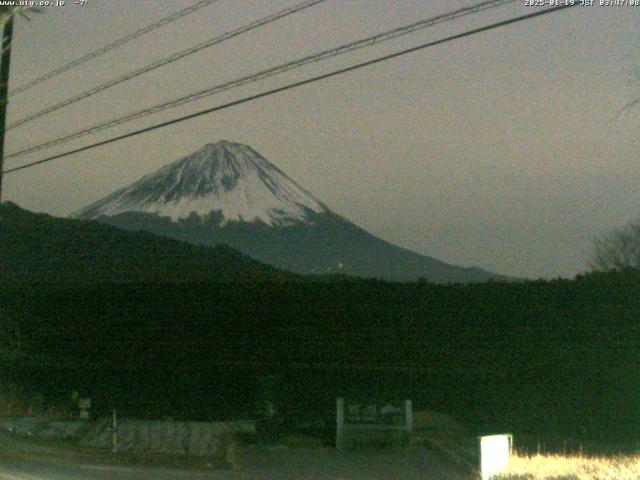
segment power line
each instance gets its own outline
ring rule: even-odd
[[[284,9],[222,35],[216,37],[157,61],[112,80],[106,82],[91,89],[27,116],[9,125],[6,130],[10,130],[53,112],[95,95],[108,89],[149,72],[179,60],[200,51],[255,29],[328,0],[306,0],[293,6]]]
[[[28,82],[12,91],[9,96],[15,96],[45,81],[55,77],[65,72],[86,62],[124,45],[144,35],[171,23],[187,15],[195,12],[220,0],[201,0],[191,6],[181,10],[173,14],[117,40],[94,51],[89,53]]]
[[[462,38],[559,11],[579,5],[575,3],[543,10],[502,21],[430,42],[413,47],[391,54],[383,56],[324,74],[276,88],[224,104],[170,120],[92,144],[6,170],[5,174],[11,173],[25,169],[109,144],[155,130],[242,104],[309,84],[399,57],[411,53]]]
[[[405,26],[394,29],[314,54],[221,84],[166,102],[128,114],[122,117],[81,129],[58,138],[25,148],[7,155],[7,159],[21,156],[64,143],[157,113],[161,111],[179,106],[225,91],[258,81],[323,60],[387,41],[429,27],[482,11],[512,3],[519,0],[489,0],[473,6],[459,9],[452,12],[421,20]]]

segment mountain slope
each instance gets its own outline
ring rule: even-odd
[[[168,165],[74,214],[76,218],[97,220],[127,230],[142,230],[202,245],[227,244],[254,258],[277,267],[303,273],[334,273],[406,281],[422,278],[432,282],[479,282],[503,277],[475,268],[465,268],[453,265],[401,248],[376,237],[328,209],[323,203],[248,146],[225,141],[205,146],[192,154]]]
[[[0,207],[0,282],[80,283],[123,282],[224,282],[269,281],[295,278],[292,274],[282,272],[247,257],[228,247],[204,247],[139,232],[131,233],[96,222],[62,219],[26,211],[6,201]]]

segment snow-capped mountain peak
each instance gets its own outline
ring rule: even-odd
[[[174,222],[195,215],[204,218],[215,211],[222,215],[221,225],[231,222],[262,222],[268,225],[287,225],[307,220],[310,212],[320,213],[328,211],[324,204],[250,147],[246,145],[223,140],[216,143],[208,144],[190,155],[167,165],[74,214],[78,218],[97,218],[101,216],[112,216],[128,212],[142,212],[170,218]]]

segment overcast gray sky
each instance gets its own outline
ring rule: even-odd
[[[572,276],[585,269],[590,238],[639,216],[640,110],[619,117],[618,111],[640,91],[629,82],[628,69],[640,62],[640,6],[575,8],[431,48],[381,64],[7,176],[4,198],[32,210],[63,216],[204,145],[222,139],[247,143],[342,215],[381,238],[444,261],[524,277]],[[322,4],[192,56],[7,133],[8,153],[88,125],[364,36],[475,3],[480,0],[330,0]],[[17,20],[10,85],[16,86],[190,4],[196,0],[89,0],[84,8],[68,0],[66,7],[50,7],[29,22]],[[221,0],[207,8],[17,96],[9,102],[9,122],[145,64],[293,4],[295,0]],[[292,81],[533,10],[522,2],[456,21],[144,119],[46,152],[55,153]],[[6,169],[42,157],[42,153],[6,162]]]

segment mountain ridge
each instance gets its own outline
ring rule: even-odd
[[[208,144],[191,154],[167,165],[75,213],[74,218],[93,219],[130,231],[141,230],[201,245],[227,244],[247,255],[269,265],[303,274],[318,273],[338,273],[366,278],[377,278],[394,281],[414,281],[420,279],[438,283],[460,283],[510,279],[475,267],[460,267],[399,247],[373,235],[331,210],[322,202],[249,146],[223,140],[214,144]]]

